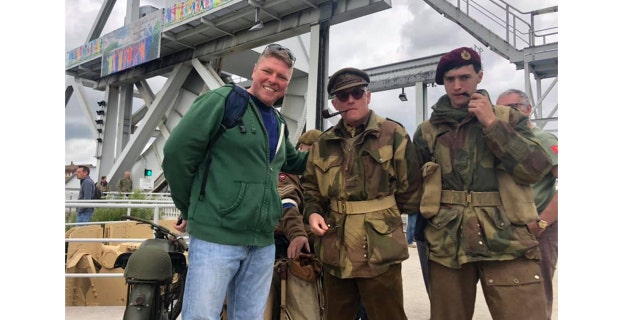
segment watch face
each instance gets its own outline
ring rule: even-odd
[[[544,220],[539,220],[538,222],[538,226],[542,229],[543,229],[547,228],[548,224],[549,223]]]

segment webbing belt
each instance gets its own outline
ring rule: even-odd
[[[339,201],[333,200],[330,202],[330,206],[331,210],[339,213],[348,214],[360,214],[375,211],[384,210],[392,207],[396,205],[395,196],[391,195],[386,197],[372,200],[360,201]]]
[[[468,206],[468,205],[475,206],[497,206],[502,204],[499,192],[471,192],[448,190],[441,190],[441,203],[450,204],[454,204]]]

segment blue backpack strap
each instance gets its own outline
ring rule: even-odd
[[[220,127],[213,135],[210,139],[207,149],[206,154],[205,169],[203,175],[199,198],[200,200],[204,199],[206,185],[212,159],[212,151],[213,146],[218,139],[225,131],[237,126],[238,126],[242,134],[246,133],[246,128],[242,120],[242,118],[249,104],[249,93],[243,88],[235,84],[231,84],[233,87],[225,99],[225,107],[223,119]]]

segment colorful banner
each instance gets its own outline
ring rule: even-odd
[[[116,30],[102,37],[102,46],[104,49],[102,58],[101,77],[127,69],[158,58],[160,57],[160,49],[161,39],[163,10],[159,10]]]
[[[91,60],[100,57],[102,50],[102,42],[100,38],[99,38],[85,44],[66,53],[66,64],[65,64],[67,68],[73,67],[83,62]]]
[[[218,9],[223,5],[240,0],[186,0],[174,4],[168,8],[160,9],[139,19],[132,23],[124,26],[66,53],[66,61],[65,65],[67,69],[74,67],[88,61],[102,57],[101,68],[101,77],[133,67],[160,57],[161,37],[162,30],[167,26],[173,26],[188,19],[202,14],[213,9]]]
[[[190,18],[201,14],[207,11],[218,7],[234,0],[187,0],[176,3],[172,6],[164,9],[164,23],[165,27],[171,26]]]

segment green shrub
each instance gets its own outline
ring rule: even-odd
[[[93,215],[91,220],[92,222],[109,221],[122,221],[121,216],[126,215],[128,208],[96,208]],[[130,215],[138,217],[144,219],[149,220],[153,220],[154,209],[149,208],[130,208]],[[146,195],[141,192],[141,190],[134,190],[133,194],[129,194],[128,199],[138,200],[142,200],[147,199]],[[127,199],[122,195],[117,195],[115,196],[110,196],[109,199]]]

